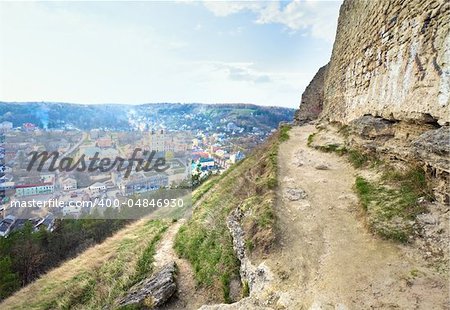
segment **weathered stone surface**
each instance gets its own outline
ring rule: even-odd
[[[329,166],[324,164],[320,164],[316,166],[315,169],[320,170],[329,170]]]
[[[435,184],[433,191],[436,199],[445,204],[450,204],[450,191],[449,187],[450,177],[450,127],[446,126],[438,129],[427,131],[414,140],[411,145],[412,153],[415,158],[421,162],[423,162],[429,175],[432,177]]]
[[[147,308],[151,309],[156,308],[164,304],[177,290],[176,279],[176,266],[175,262],[170,262],[163,267],[149,279],[146,279],[133,286],[127,296],[119,301],[119,306],[135,305],[143,308]]]
[[[273,278],[273,276],[269,268],[263,263],[258,266],[254,266],[246,254],[245,232],[241,225],[241,220],[244,215],[241,209],[238,207],[230,213],[230,215],[227,220],[227,225],[233,240],[233,248],[237,257],[240,262],[240,276],[242,281],[246,281],[248,283],[250,294],[262,291],[265,287]]]
[[[450,2],[445,0],[407,0],[393,0],[369,1],[363,0],[345,0],[341,7],[336,37],[331,58],[324,81],[324,100],[322,117],[331,121],[336,121],[347,124],[351,121],[364,115],[369,114],[387,119],[404,120],[437,121],[442,125],[450,122],[449,104],[450,98]]]
[[[254,266],[246,254],[245,239],[245,234],[241,224],[242,218],[245,216],[239,206],[236,209],[232,211],[227,219],[227,226],[231,234],[233,241],[233,248],[240,263],[240,276],[242,281],[246,281],[249,287],[250,296],[242,299],[237,302],[230,304],[224,304],[204,305],[198,309],[201,310],[244,310],[248,309],[263,310],[268,310],[272,309],[265,304],[267,300],[261,300],[257,295],[264,291],[270,282],[273,281],[273,276],[271,271],[263,262],[258,267]]]
[[[448,205],[450,202],[449,190],[450,162],[450,126],[443,126],[437,129],[436,124],[422,123],[406,121],[397,121],[395,122],[381,118],[366,115],[350,122],[347,131],[349,133],[348,142],[349,146],[377,156],[381,159],[394,163],[419,165],[424,168],[431,182],[435,198],[440,202]],[[317,142],[323,144],[320,137],[326,134],[322,133],[316,135],[315,140],[311,146],[315,146]]]
[[[450,156],[450,127],[446,126],[435,130],[426,131],[426,132],[419,136],[419,138],[413,142],[413,146],[416,150],[416,151],[421,153],[424,152],[428,154],[433,154],[441,156]]]
[[[323,96],[324,98],[323,88],[327,65],[320,68],[310,83],[306,88],[302,95],[300,106],[295,115],[295,120],[297,124],[301,124],[317,119],[323,108]]]
[[[291,201],[295,201],[306,198],[307,195],[304,190],[303,190],[299,188],[288,188],[284,193],[283,197]]]
[[[366,139],[373,139],[381,137],[393,137],[394,133],[393,124],[388,120],[380,118],[377,118],[367,115],[359,118],[352,121],[351,126],[354,132],[362,137]]]

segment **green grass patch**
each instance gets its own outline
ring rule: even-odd
[[[317,133],[313,133],[309,135],[307,141],[307,146],[310,147],[311,147],[314,140],[314,138]]]
[[[242,297],[244,298],[249,296],[250,294],[250,290],[248,281],[243,281],[242,288]]]
[[[288,140],[289,140],[289,131],[291,130],[292,126],[288,125],[281,125],[279,131],[279,140],[280,142],[284,142]]]
[[[359,177],[356,178],[355,185],[355,189],[361,204],[367,215],[367,221],[371,230],[383,237],[387,239],[391,239],[402,242],[407,242],[409,237],[412,233],[412,226],[417,215],[426,211],[425,207],[418,203],[418,198],[429,195],[430,192],[428,188],[424,171],[418,168],[412,168],[404,172],[396,172],[392,169],[388,172],[382,178],[386,184],[382,184]]]
[[[268,142],[257,149],[244,160],[230,168],[212,183],[208,181],[201,185],[196,191],[196,205],[191,219],[181,227],[175,238],[174,248],[179,256],[187,259],[193,267],[195,277],[197,284],[208,288],[213,297],[224,302],[231,302],[230,293],[230,280],[239,278],[239,262],[236,257],[233,249],[232,238],[226,224],[230,212],[239,206],[248,215],[244,215],[247,251],[258,250],[262,245],[267,246],[267,242],[271,242],[272,228],[275,222],[273,208],[275,194],[274,190],[278,183],[277,177],[278,165],[278,144],[287,139],[290,126],[282,126],[278,132]]]
[[[326,145],[318,146],[315,148],[323,152],[330,153],[335,153],[341,156],[348,153],[348,151],[346,147],[336,144],[330,144]]]
[[[11,308],[11,304],[18,309],[111,309],[115,307],[116,300],[126,294],[131,286],[144,277],[150,276],[153,270],[153,259],[156,244],[168,226],[168,222],[161,220],[152,220],[145,223],[135,223],[121,236],[113,236],[97,246],[95,250],[89,249],[72,260],[65,263],[24,288],[24,292],[20,291],[5,301],[5,308]]]
[[[351,129],[349,125],[343,125],[339,128],[338,133],[342,134],[345,138],[348,138],[350,135]]]
[[[356,168],[360,168],[367,164],[369,162],[370,158],[368,155],[355,149],[352,149],[348,151],[348,158],[351,164]]]
[[[142,280],[150,275],[153,271],[154,256],[156,253],[156,248],[157,244],[160,240],[169,226],[160,224],[160,226],[155,236],[151,239],[149,243],[139,258],[136,265],[136,269],[135,273],[133,277],[132,284],[134,284]]]

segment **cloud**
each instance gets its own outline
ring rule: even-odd
[[[228,79],[234,81],[242,81],[259,84],[260,83],[267,83],[272,81],[272,80],[269,74],[261,72],[253,68],[253,63],[236,63],[216,62],[212,62],[213,68],[218,71],[225,73]]]
[[[313,37],[325,40],[331,43],[334,39],[336,30],[339,11],[340,1],[331,1],[295,0],[285,5],[281,5],[280,1],[252,2],[234,2],[218,1],[220,2],[206,1],[203,2],[204,6],[214,14],[222,17],[245,11],[249,11],[256,15],[255,23],[259,24],[281,24],[287,27],[290,31],[296,32],[301,30],[305,31]]]
[[[222,17],[237,13],[244,10],[258,11],[265,6],[265,4],[256,2],[245,2],[223,1],[204,1],[203,3],[205,7],[217,16],[222,16]]]

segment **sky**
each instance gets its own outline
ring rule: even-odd
[[[157,102],[244,103],[298,108],[301,94],[319,68],[328,62],[331,53],[341,1],[323,1],[301,0],[297,1],[271,1],[251,2],[211,1],[91,2],[0,2],[0,101],[48,101],[90,104],[105,103],[135,104]]]

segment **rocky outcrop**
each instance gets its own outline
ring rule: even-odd
[[[150,278],[142,281],[135,285],[125,297],[119,301],[119,307],[132,306],[137,307],[140,309],[152,309],[160,307],[165,303],[173,296],[177,289],[176,280],[176,266],[174,262],[170,262],[161,268],[161,270],[156,273]]]
[[[450,126],[446,126],[435,130],[430,130],[425,132],[412,142],[412,152],[413,156],[421,161],[425,165],[425,169],[435,182],[434,194],[437,200],[448,205],[450,204],[450,190],[449,186],[450,174]]]
[[[450,121],[450,2],[445,0],[385,0],[377,1],[355,0],[345,0],[341,6],[336,36],[330,61],[325,69],[321,68],[302,96],[302,103],[296,117],[298,123],[310,120],[317,114],[319,98],[322,111],[319,116],[320,122],[336,122],[342,125],[349,125],[354,136],[352,140],[353,145],[376,153],[385,158],[423,165],[435,182],[435,192],[437,200],[448,204],[450,200],[448,193],[450,160],[447,148],[449,144],[448,131]]]
[[[295,115],[295,121],[297,124],[301,124],[317,119],[319,115],[323,110],[324,88],[324,81],[327,68],[327,64],[326,66],[321,67],[305,90],[302,95],[300,106]]]
[[[265,310],[273,309],[267,306],[267,300],[266,300],[257,296],[265,290],[273,279],[273,275],[269,268],[263,262],[257,267],[251,262],[246,253],[245,240],[245,233],[241,224],[244,214],[240,207],[238,207],[231,212],[227,220],[227,225],[233,240],[233,248],[240,263],[240,273],[241,281],[248,285],[249,292],[249,296],[242,299],[237,302],[230,304],[224,304],[204,305],[198,310],[242,310],[246,309]]]
[[[336,37],[331,58],[324,81],[324,100],[322,118],[347,124],[351,121],[367,114],[393,120],[410,120],[425,121],[430,118],[442,125],[450,123],[449,103],[450,99],[450,2],[445,0],[385,0],[377,1],[355,0],[345,0],[341,7]]]
[[[450,126],[445,126],[437,128],[435,124],[428,124],[400,121],[395,121],[387,120],[382,118],[366,115],[350,122],[348,129],[349,139],[350,146],[374,154],[378,157],[391,162],[410,164],[422,166],[425,170],[430,178],[433,188],[434,195],[437,201],[447,205],[450,203],[449,188],[448,188],[450,173]]]
[[[241,221],[244,215],[240,207],[233,210],[227,220],[227,225],[233,240],[233,248],[240,263],[240,276],[242,281],[246,281],[248,285],[250,293],[262,291],[272,277],[270,270],[262,263],[259,267],[254,266],[246,254],[245,239],[245,232],[241,225]]]

